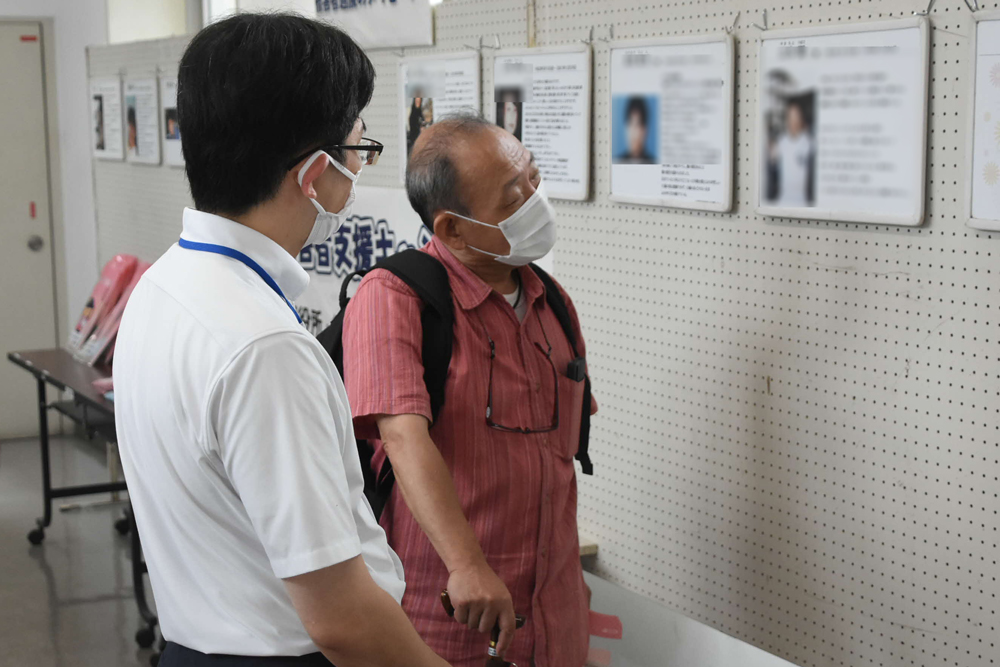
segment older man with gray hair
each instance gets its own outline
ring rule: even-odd
[[[587,656],[589,592],[582,578],[576,520],[577,498],[574,455],[589,469],[585,446],[589,417],[596,409],[589,392],[584,344],[576,312],[567,294],[545,273],[530,264],[550,252],[556,240],[555,215],[533,156],[512,134],[475,115],[442,120],[424,131],[414,146],[407,169],[407,190],[412,205],[434,236],[422,250],[446,269],[454,309],[453,342],[442,407],[434,415],[425,379],[421,317],[425,304],[408,284],[387,270],[368,273],[347,310],[344,325],[344,369],[357,435],[375,442],[374,469],[391,464],[397,483],[381,519],[390,543],[402,559],[409,583],[402,605],[426,643],[456,667],[480,667],[485,641],[472,631],[490,632],[496,623],[502,630],[497,652],[520,664],[541,667],[581,667]],[[458,625],[445,617],[438,601],[443,588],[449,591]],[[514,634],[515,611],[527,617],[526,628]]]

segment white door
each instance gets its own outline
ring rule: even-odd
[[[49,199],[49,187],[41,25],[29,22],[0,22],[0,186],[0,439],[37,434],[37,401],[34,381],[28,373],[9,362],[6,357],[9,351],[55,347],[56,333]]]

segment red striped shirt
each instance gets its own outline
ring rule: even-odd
[[[506,658],[523,666],[579,667],[585,663],[588,645],[588,613],[579,555],[577,524],[577,490],[573,455],[577,452],[584,385],[565,376],[574,355],[558,321],[545,301],[543,284],[529,268],[519,270],[529,310],[522,324],[507,301],[456,259],[436,237],[423,250],[441,260],[449,274],[455,308],[454,343],[443,408],[429,431],[453,476],[460,502],[490,565],[512,593],[515,611],[528,617],[526,627],[518,632]],[[344,372],[358,438],[377,439],[376,415],[419,414],[431,419],[430,403],[423,379],[421,312],[422,302],[406,284],[385,270],[368,274],[347,309],[344,330]],[[448,571],[398,493],[394,492],[380,522],[404,565],[407,587],[402,605],[427,644],[455,667],[481,667],[488,639],[446,617],[438,599],[448,580]],[[535,343],[552,348],[552,359],[558,372],[560,424],[558,431],[540,434],[507,433],[490,428],[486,423],[489,383],[489,348],[487,332],[495,343],[493,421],[504,426],[538,429],[551,426],[556,393],[552,367]],[[583,354],[578,316],[564,291]],[[385,460],[380,441],[376,441],[375,466]]]

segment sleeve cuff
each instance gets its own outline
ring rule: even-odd
[[[270,563],[275,576],[281,579],[285,579],[315,571],[341,563],[361,555],[361,548],[360,541],[357,536],[352,536],[330,545],[307,553],[295,554],[279,559],[271,559]]]
[[[386,404],[380,404],[373,402],[362,402],[352,406],[353,417],[356,437],[362,439],[379,439],[379,433],[375,417],[382,415],[392,416],[413,414],[425,417],[429,423],[433,423],[429,402],[425,400],[413,399]]]

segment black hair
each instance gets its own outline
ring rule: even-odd
[[[625,115],[626,124],[633,114],[639,114],[641,122],[644,127],[648,127],[648,107],[645,99],[636,96],[628,99]]]
[[[447,116],[434,124],[439,127],[412,152],[407,166],[406,177],[406,189],[411,205],[426,226],[433,231],[434,214],[438,211],[449,210],[462,215],[468,215],[469,211],[459,192],[458,171],[452,158],[452,149],[457,139],[477,134],[485,130],[491,130],[494,126],[479,113],[465,112]]]
[[[221,20],[201,30],[190,42],[179,64],[177,99],[177,120],[184,129],[181,140],[188,179],[196,208],[206,212],[239,215],[274,197],[287,173],[288,160],[321,144],[343,143],[373,94],[375,71],[370,59],[348,35],[335,27],[296,15],[279,13],[262,14],[244,13]]]
[[[127,109],[127,122],[129,125],[136,126],[137,124],[136,110],[135,107],[129,106]]]
[[[523,105],[519,102],[514,102],[517,110],[517,123],[513,132],[514,136],[520,140],[522,137],[522,133],[523,113],[522,115]],[[496,116],[497,120],[496,124],[501,127],[504,127],[506,108],[506,102],[496,102]]]

